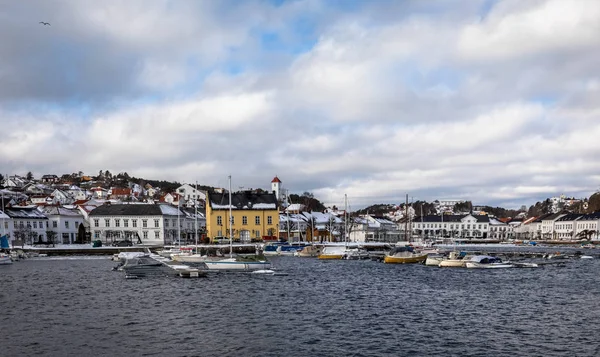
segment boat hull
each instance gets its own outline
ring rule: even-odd
[[[386,255],[384,258],[384,263],[393,264],[406,264],[423,263],[427,258],[427,254],[422,254],[424,255],[416,255],[412,256],[400,257]]]
[[[341,260],[343,256],[343,254],[320,254],[318,257],[318,259],[323,260]]]
[[[4,256],[0,257],[0,265],[5,265],[12,264],[13,262],[11,257],[9,256]]]
[[[224,259],[215,261],[205,260],[204,262],[209,270],[226,271],[245,271],[266,270],[271,268],[271,263],[267,261],[239,261],[232,259]]]
[[[487,263],[489,264],[474,262],[466,262],[465,264],[466,268],[477,269],[497,269],[508,268],[512,268],[515,266],[514,265],[506,263]]]
[[[465,265],[465,261],[463,260],[451,259],[447,259],[441,261],[438,266],[441,267],[460,268],[464,267]]]

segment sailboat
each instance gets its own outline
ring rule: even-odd
[[[254,258],[234,257],[233,252],[233,231],[232,224],[233,220],[232,215],[232,209],[231,176],[229,176],[229,253],[229,257],[207,257],[202,261],[209,270],[226,271],[248,271],[267,270],[271,268],[271,263],[263,258],[261,259]]]
[[[356,244],[349,245],[348,238],[348,227],[347,223],[348,219],[347,212],[348,210],[347,197],[345,194],[344,228],[344,243],[326,245],[318,256],[318,259],[323,260],[350,259],[366,259],[368,256],[368,252],[360,247]]]

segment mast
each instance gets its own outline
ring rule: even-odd
[[[230,253],[230,259],[232,256],[232,249],[233,233],[232,222],[233,224],[232,209],[232,203],[231,182],[231,175],[228,176],[229,182],[229,230],[230,250],[229,255]]]
[[[178,200],[178,213],[177,217],[178,227],[178,243],[180,250],[181,248],[181,230],[180,215],[180,211],[181,211],[180,207],[181,201],[181,197],[179,197]]]
[[[345,244],[347,249],[348,241],[348,226],[347,222],[348,218],[347,212],[348,208],[347,201],[347,194],[345,194],[345,204],[344,217],[345,235]]]
[[[196,190],[195,194],[196,198],[194,203],[195,209],[195,235],[196,254],[198,251],[198,212],[197,208],[198,202],[198,197],[197,182],[196,180],[195,186],[195,190]]]
[[[423,211],[423,204],[422,202],[420,206],[421,222],[421,233],[422,241],[424,241],[424,230]]]
[[[289,207],[290,204],[289,199],[289,190],[285,189],[286,195],[286,219],[287,233],[287,237],[288,243],[291,243],[290,232],[290,226]]]
[[[406,194],[405,213],[405,241],[410,242],[410,241],[408,237],[408,194]]]

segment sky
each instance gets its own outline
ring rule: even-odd
[[[600,1],[587,0],[349,1],[184,1],[132,0],[124,1],[0,1],[0,171],[5,175],[83,173],[96,176],[100,169],[139,177],[227,187],[230,174],[233,188],[267,188],[276,174],[290,193],[310,192],[327,205],[342,205],[346,193],[351,207],[357,209],[376,203],[400,203],[406,200],[465,199],[477,204],[515,208],[558,195],[588,197],[600,187]]]

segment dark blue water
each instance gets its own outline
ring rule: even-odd
[[[158,278],[130,280],[123,273],[110,271],[115,264],[107,259],[57,260],[28,260],[0,267],[1,334],[0,356],[144,356],[148,355],[193,356],[594,356],[600,355],[600,287],[598,275],[600,259],[572,261],[565,267],[548,267],[536,269],[478,270],[433,268],[420,265],[389,265],[368,261],[334,261],[284,257],[272,259],[274,266],[288,276],[262,276],[247,274],[216,274],[204,279]]]

